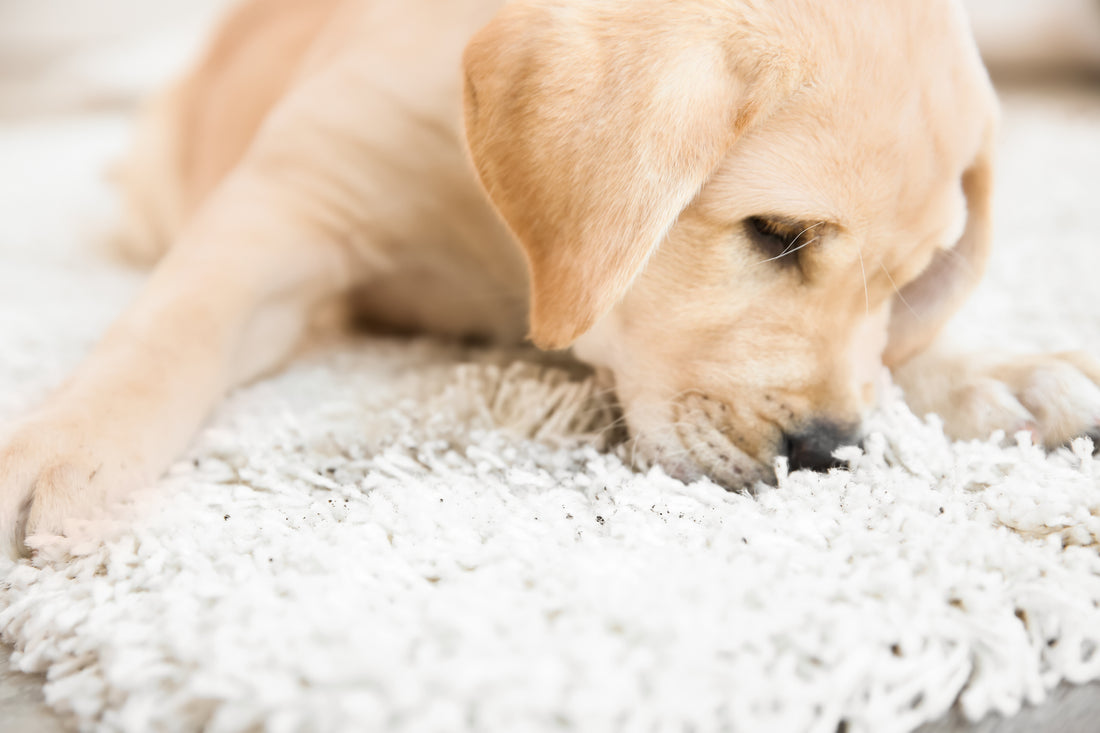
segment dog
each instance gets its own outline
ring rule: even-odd
[[[812,0],[448,0],[246,0],[229,14],[192,70],[152,102],[121,175],[129,253],[157,264],[144,289],[69,381],[0,441],[0,540],[12,555],[26,553],[26,535],[51,532],[158,476],[180,452],[225,392],[280,366],[309,331],[316,311],[338,300],[369,321],[389,327],[566,349],[611,378],[639,459],[686,481],[706,477],[733,489],[773,480],[777,456],[796,469],[828,469],[838,446],[858,441],[861,417],[874,404],[885,365],[918,411],[939,412],[949,433],[962,439],[1025,429],[1050,448],[1098,429],[1100,367],[1083,353],[980,360],[934,348],[937,333],[978,281],[990,249],[996,97],[958,0],[907,0],[891,3],[819,3]]]

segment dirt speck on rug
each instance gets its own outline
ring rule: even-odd
[[[631,731],[740,730],[905,732],[940,716],[958,699],[971,719],[1040,701],[1058,682],[1100,679],[1100,464],[1086,438],[1050,455],[1011,435],[970,443],[948,442],[934,419],[917,419],[893,393],[870,422],[865,450],[848,449],[849,471],[790,474],[755,498],[628,467],[628,447],[606,440],[614,418],[605,396],[584,371],[524,353],[473,350],[426,341],[351,339],[316,349],[278,375],[234,393],[161,484],[94,521],[72,523],[66,537],[36,537],[33,561],[0,562],[0,628],[19,669],[47,673],[46,700],[84,731]],[[0,172],[0,420],[15,416],[64,375],[135,290],[139,276],[90,258],[80,247],[110,203],[93,174],[124,139],[121,120],[101,116],[7,125],[0,132],[0,158],[23,164]],[[955,330],[969,344],[1059,348],[1100,346],[1094,172],[1100,165],[1100,99],[1093,91],[1009,95],[1003,151],[1000,242],[989,280]]]

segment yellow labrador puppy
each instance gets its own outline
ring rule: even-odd
[[[194,70],[155,102],[126,172],[132,251],[160,261],[145,290],[67,384],[10,432],[0,448],[0,538],[15,553],[28,533],[62,531],[63,522],[159,476],[228,389],[277,366],[293,351],[320,304],[341,297],[375,322],[445,334],[473,334],[564,349],[612,374],[640,457],[686,479],[707,475],[732,488],[771,478],[774,458],[787,455],[795,468],[825,468],[837,446],[855,439],[885,362],[925,409],[940,410],[953,434],[965,437],[1026,428],[1051,447],[1097,427],[1100,371],[1083,356],[1050,356],[993,365],[921,354],[979,277],[990,246],[991,157],[997,116],[995,98],[957,0],[833,3],[810,0],[447,0],[248,0],[227,19]]]

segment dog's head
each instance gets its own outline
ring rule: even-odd
[[[771,477],[774,456],[789,455],[794,467],[823,467],[837,445],[856,439],[861,415],[872,402],[883,363],[900,363],[927,344],[979,275],[989,246],[990,155],[996,116],[996,101],[959,6],[951,0],[908,0],[898,3],[821,3],[816,0],[638,0],[522,0],[510,4],[469,44],[464,59],[466,132],[475,165],[489,196],[527,254],[531,281],[531,338],[544,349],[574,346],[581,357],[611,370],[639,453],[685,479],[705,474],[732,487]]]

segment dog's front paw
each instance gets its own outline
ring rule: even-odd
[[[113,445],[108,436],[81,421],[52,417],[25,421],[7,434],[6,440],[0,442],[0,553],[15,557],[29,555],[26,538],[38,534],[63,534],[66,520],[91,517],[113,497],[132,487],[136,465],[123,454],[125,446]]]
[[[937,413],[943,420],[946,432],[957,439],[985,439],[998,429],[1010,436],[1020,431],[1031,431],[1036,442],[1050,448],[1061,446],[1082,435],[1088,435],[1100,445],[1100,365],[1087,354],[1073,352],[1012,358],[992,362],[963,357],[926,360],[919,358],[894,374],[916,414]]]

